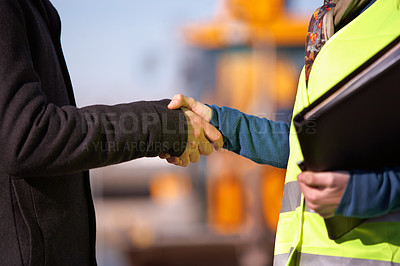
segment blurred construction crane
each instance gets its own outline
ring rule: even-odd
[[[213,18],[208,21],[192,23],[184,27],[183,34],[188,45],[210,59],[212,72],[208,63],[203,70],[196,62],[190,63],[195,66],[190,76],[194,79],[200,78],[202,70],[214,76],[214,84],[210,90],[210,84],[200,85],[200,92],[196,92],[200,99],[210,104],[226,105],[248,113],[263,116],[273,120],[277,119],[289,121],[302,59],[308,18],[299,14],[290,14],[285,10],[285,0],[221,0]],[[267,252],[266,247],[271,253],[274,233],[278,221],[285,171],[255,164],[230,152],[215,153],[208,161],[207,188],[207,204],[208,222],[212,228],[223,235],[242,234],[248,243],[248,250],[244,250],[241,265],[261,266],[271,264],[272,254]]]

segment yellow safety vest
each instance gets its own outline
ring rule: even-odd
[[[295,162],[303,160],[301,150],[292,124],[289,140],[290,144],[290,152],[283,199],[276,238],[274,265],[400,265],[400,212],[394,212],[378,218],[369,219],[336,240],[329,239],[323,218],[314,212],[308,211],[304,205],[304,198],[298,189],[297,176],[300,172]],[[381,49],[397,37],[400,33],[400,0],[379,0],[329,39],[317,56],[310,74],[308,89],[305,84],[304,68],[300,77],[294,110],[295,115]]]

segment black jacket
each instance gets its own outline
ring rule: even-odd
[[[56,11],[48,0],[0,0],[0,265],[95,265],[95,220],[87,169],[113,164],[146,156],[156,156],[163,151],[179,156],[184,150],[187,137],[184,115],[180,110],[172,111],[165,108],[168,101],[131,103],[112,106],[91,106],[83,108],[76,108],[70,79],[60,44],[60,20]]]

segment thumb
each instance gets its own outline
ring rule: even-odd
[[[177,109],[181,107],[186,107],[190,109],[191,109],[188,103],[187,102],[187,97],[181,94],[176,94],[172,99],[170,103],[169,103],[167,107],[170,109]]]
[[[168,106],[169,109],[176,109],[182,107],[186,108],[190,110],[208,122],[211,120],[213,113],[212,109],[204,104],[198,101],[193,98],[185,96],[181,94],[176,94],[173,98]]]
[[[307,171],[298,175],[298,180],[309,186],[316,187],[327,187],[329,184],[329,180],[327,176],[323,174],[320,174],[312,172],[307,172]]]

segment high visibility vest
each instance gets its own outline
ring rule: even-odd
[[[274,265],[396,265],[400,265],[400,212],[393,212],[377,218],[369,219],[336,240],[329,239],[326,227],[323,218],[305,207],[304,197],[300,192],[297,181],[297,176],[300,172],[295,162],[303,159],[301,151],[296,134],[292,125],[289,139],[290,145],[290,152],[282,205],[277,231],[275,247]],[[316,58],[310,74],[308,89],[306,88],[304,68],[300,77],[294,110],[294,116],[325,92],[393,40],[400,34],[400,0],[379,0],[329,39]],[[400,83],[400,76],[398,84],[392,84],[398,87]]]

